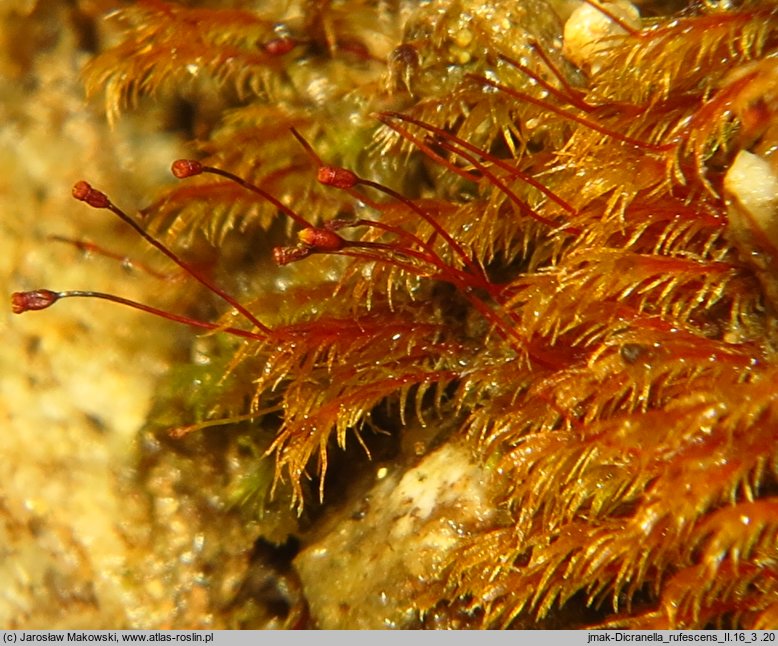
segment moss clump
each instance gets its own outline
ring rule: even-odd
[[[197,390],[185,423],[223,419],[228,427],[189,434],[182,445],[156,453],[161,470],[173,468],[190,501],[224,503],[247,482],[239,499],[256,503],[250,532],[235,521],[235,540],[251,539],[278,539],[278,522],[263,525],[264,482],[306,517],[286,516],[281,526],[298,537],[324,532],[328,510],[354,493],[366,471],[365,453],[401,469],[442,443],[466,447],[483,467],[492,509],[482,524],[465,525],[447,559],[423,573],[425,592],[413,595],[408,622],[485,626],[769,627],[776,617],[776,408],[775,317],[759,280],[730,239],[723,179],[738,151],[749,150],[775,164],[776,6],[754,1],[733,8],[711,4],[640,18],[624,2],[588,7],[588,13],[542,2],[434,2],[411,8],[345,0],[331,3],[234,3],[234,8],[143,1],[117,14],[127,28],[117,44],[86,66],[87,89],[104,92],[109,116],[152,98],[184,106],[205,172],[169,189],[144,213],[149,227],[180,248],[217,248],[219,279],[259,321],[228,310],[219,321],[226,327],[246,329],[205,361],[203,381],[219,387]],[[599,20],[604,34],[599,47],[572,52],[575,21]],[[286,598],[287,622],[303,622],[302,597]],[[273,479],[259,455],[266,452],[276,461]],[[331,626],[329,616],[315,612],[311,622]]]

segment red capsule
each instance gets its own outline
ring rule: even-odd
[[[171,170],[174,176],[181,179],[201,174],[203,171],[203,166],[199,161],[187,159],[180,159],[173,162],[171,166]]]
[[[294,39],[287,37],[280,37],[268,41],[263,44],[262,47],[266,53],[272,56],[281,56],[286,54],[292,50],[298,44]]]
[[[359,183],[359,179],[357,175],[351,171],[345,168],[329,166],[321,166],[317,173],[317,179],[320,183],[342,189],[351,188]]]
[[[316,251],[331,252],[341,250],[345,245],[346,241],[334,232],[327,229],[309,227],[298,232],[298,239],[304,244]]]
[[[12,311],[16,314],[20,314],[28,311],[41,310],[47,308],[57,301],[60,297],[59,293],[46,289],[40,289],[36,290],[23,292],[14,292],[11,296]]]
[[[72,193],[73,197],[78,200],[86,203],[95,208],[108,208],[111,203],[107,196],[99,190],[95,189],[87,182],[82,180],[78,182],[73,186]]]

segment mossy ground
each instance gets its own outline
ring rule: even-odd
[[[151,622],[179,626],[345,626],[353,616],[399,626],[769,626],[776,615],[775,320],[769,280],[730,237],[723,177],[739,151],[774,158],[776,9],[770,2],[682,7],[644,5],[643,29],[621,25],[604,58],[571,66],[560,53],[562,26],[572,8],[562,5],[438,1],[416,8],[349,1],[306,5],[138,2],[121,14],[126,32],[104,37],[94,2],[61,9],[68,19],[58,65],[89,53],[85,82],[90,94],[104,93],[114,135],[91,113],[75,140],[94,142],[79,170],[119,203],[144,205],[143,222],[251,309],[262,323],[250,337],[188,335],[126,317],[132,331],[117,340],[99,306],[81,308],[89,333],[137,369],[136,346],[175,365],[158,387],[149,422],[137,438],[134,466],[126,454],[114,465],[121,484],[106,491],[134,499],[122,585],[137,605],[112,605],[130,626],[147,600],[165,598]],[[385,525],[405,568],[405,584],[394,580],[386,617],[368,599],[386,590],[345,586],[337,609],[316,593],[312,555],[350,544],[356,565],[366,560],[360,537]],[[208,175],[151,193],[161,179],[130,153],[136,126],[164,133],[143,138],[143,148],[195,136],[191,154],[253,182],[284,205]],[[183,286],[184,275],[161,264],[170,281],[137,283],[142,297],[211,321],[226,309],[213,294]],[[30,79],[30,93],[48,68],[36,64],[59,40],[48,37],[37,52],[6,63],[7,73]],[[360,177],[347,193],[315,183],[319,163],[344,165]],[[41,5],[21,3],[6,16],[7,31],[21,19],[34,34],[53,23]],[[381,487],[415,477],[428,482],[392,505]],[[456,484],[430,465],[448,450]],[[301,227],[278,217],[291,207],[309,222]],[[58,108],[43,123],[82,113],[78,108]],[[78,593],[100,618],[101,595]],[[450,536],[434,529],[445,517],[458,527]],[[449,499],[460,480],[473,483],[456,502]],[[247,324],[229,312],[220,319],[229,327]],[[292,126],[312,143],[313,156],[291,132]],[[336,247],[317,246],[325,228]],[[26,211],[45,207],[33,192]],[[72,372],[82,376],[89,362],[78,359]],[[429,532],[406,528],[429,518]],[[51,170],[38,183],[49,196]],[[306,258],[275,267],[274,258]]]

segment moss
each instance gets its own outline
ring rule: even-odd
[[[146,430],[138,480],[150,493],[164,525],[194,513],[208,549],[197,557],[210,610],[241,624],[342,626],[359,607],[333,619],[304,552],[295,563],[303,585],[279,574],[267,578],[283,601],[278,612],[266,596],[241,594],[238,582],[267,569],[271,556],[250,548],[296,537],[321,546],[360,529],[344,512],[372,488],[370,456],[400,479],[455,447],[472,455],[490,500],[478,523],[465,522],[428,571],[409,569],[386,618],[392,625],[704,627],[770,627],[777,611],[774,495],[776,490],[775,317],[763,285],[730,239],[723,178],[739,150],[752,150],[774,164],[776,13],[772,2],[687,7],[675,15],[659,4],[641,24],[618,21],[605,6],[603,47],[579,52],[578,70],[562,54],[563,23],[578,16],[561,3],[447,2],[393,6],[346,0],[295,5],[141,2],[118,12],[125,29],[115,46],[91,60],[84,72],[89,93],[104,92],[109,119],[146,105],[188,106],[188,129],[197,134],[193,152],[206,170],[167,189],[143,212],[145,225],[189,258],[216,260],[219,280],[251,314],[243,316],[214,290],[199,292],[195,318],[222,310],[223,339],[204,346],[199,366],[179,370],[157,402],[161,424]],[[267,512],[273,494],[293,511]],[[413,553],[422,548],[401,539],[391,549]],[[441,515],[459,503],[433,496]],[[186,309],[193,294],[183,287],[176,308]],[[156,549],[175,551],[163,531]]]

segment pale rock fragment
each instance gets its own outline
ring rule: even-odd
[[[489,470],[473,461],[469,448],[458,443],[449,442],[423,458],[419,463],[407,469],[380,469],[376,484],[365,494],[343,508],[340,517],[330,517],[329,528],[302,550],[295,559],[295,569],[299,575],[314,623],[324,629],[374,629],[418,627],[417,598],[447,563],[457,549],[474,532],[493,522],[494,508],[489,491]]]
[[[563,54],[571,62],[585,72],[596,74],[608,57],[608,51],[614,43],[614,38],[628,33],[623,28],[602,11],[589,4],[581,3],[571,14],[564,26],[564,35]],[[639,11],[633,4],[625,0],[603,3],[603,8],[633,29],[639,29],[641,24]]]
[[[728,210],[728,234],[743,261],[751,266],[763,287],[766,297],[774,307],[778,307],[778,177],[768,161],[756,154],[741,150],[725,176],[724,187]]]

